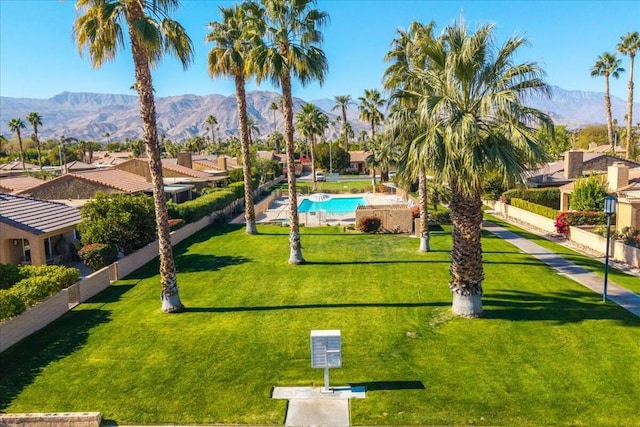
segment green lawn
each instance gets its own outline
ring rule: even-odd
[[[352,425],[467,425],[536,426],[547,425],[640,426],[640,319],[553,271],[507,243],[487,233],[483,239],[485,274],[484,319],[469,320],[451,316],[448,284],[450,229],[432,233],[432,253],[417,253],[418,240],[407,236],[345,234],[338,228],[303,228],[302,242],[308,265],[288,266],[288,228],[259,226],[259,236],[246,236],[242,227],[207,228],[175,248],[182,300],[189,307],[184,314],[168,315],[160,312],[157,263],[151,263],[24,342],[0,355],[0,410],[8,412],[57,411],[101,411],[107,420],[132,424],[171,423],[284,424],[286,402],[270,399],[272,386],[321,386],[323,371],[310,368],[309,335],[311,329],[341,329],[343,340],[343,368],[331,371],[331,383],[367,385],[367,399],[351,401]]]
[[[565,258],[578,265],[603,277],[604,277],[604,263],[598,260],[575,251],[564,246],[522,229],[503,220],[485,213],[485,218],[524,237],[553,252],[561,255]],[[640,278],[627,274],[609,265],[609,280],[640,295]]]

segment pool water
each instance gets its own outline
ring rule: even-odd
[[[358,205],[366,205],[368,204],[365,198],[361,197],[352,197],[340,198],[336,197],[322,202],[315,202],[308,199],[303,199],[298,208],[298,213],[304,213],[324,211],[332,213],[343,214],[355,212]]]

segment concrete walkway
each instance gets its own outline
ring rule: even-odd
[[[602,277],[573,263],[525,238],[502,227],[496,225],[490,222],[485,221],[483,227],[486,230],[516,246],[524,252],[530,254],[569,278],[599,294],[603,293],[603,286],[604,281]],[[640,317],[640,296],[608,280],[607,295],[607,299],[619,305],[635,315]]]
[[[340,427],[350,427],[349,399],[362,399],[366,397],[365,387],[345,387],[331,387],[333,391],[328,393],[322,392],[320,388],[302,387],[274,387],[272,399],[285,399],[289,401],[286,415],[285,426],[290,427],[315,426]]]

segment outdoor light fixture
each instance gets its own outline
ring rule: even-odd
[[[13,239],[13,246],[18,246],[19,242],[19,240],[17,239]]]
[[[615,215],[616,209],[617,199],[614,197],[609,195],[604,198],[604,212],[607,216],[607,228],[606,239],[605,262],[604,282],[603,291],[603,302],[606,302],[607,295],[608,275],[609,260],[610,244],[610,238],[611,218],[614,213]]]

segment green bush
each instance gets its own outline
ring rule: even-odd
[[[26,306],[24,302],[16,292],[12,290],[0,290],[0,321],[2,321],[16,316],[20,314],[26,310]]]
[[[63,289],[77,282],[79,278],[79,273],[77,269],[60,266],[23,266],[18,268],[21,278],[11,289],[5,290],[0,290],[0,321],[16,316],[23,312],[26,308],[34,305]]]
[[[19,270],[17,266],[12,264],[0,264],[0,289],[8,289],[20,280],[20,275]]]
[[[572,210],[579,211],[602,211],[604,207],[604,198],[608,195],[606,177],[603,175],[591,175],[588,177],[575,180],[573,192],[570,197],[570,204]]]
[[[226,189],[223,189],[204,195],[198,198],[175,206],[178,214],[174,214],[176,218],[182,219],[187,223],[195,222],[206,216],[211,214],[216,211],[224,208],[236,199],[235,194],[232,190]]]
[[[358,230],[363,232],[370,233],[377,232],[381,226],[381,222],[380,218],[376,217],[364,217],[359,220],[358,225]]]
[[[153,199],[145,195],[111,194],[105,194],[99,192],[94,199],[83,206],[80,213],[82,220],[78,227],[84,245],[95,243],[99,243],[115,245],[125,255],[132,253],[150,243],[156,239],[157,234]]]
[[[512,199],[516,198],[551,208],[556,210],[560,208],[560,190],[557,188],[552,188],[530,189],[514,189],[506,191],[502,195],[502,199],[505,203],[510,204]]]
[[[111,264],[117,260],[117,248],[112,245],[98,243],[94,243],[83,247],[78,251],[78,255],[88,267],[95,271],[99,270]]]
[[[239,182],[243,182],[243,169],[239,168],[237,169],[233,169],[228,172],[228,177],[230,182],[233,183]]]
[[[558,210],[517,198],[511,198],[511,205],[515,207],[520,208],[539,215],[552,219],[556,219],[559,214]]]
[[[437,224],[452,224],[450,212],[447,208],[447,210],[441,210],[429,213],[429,220]]]

